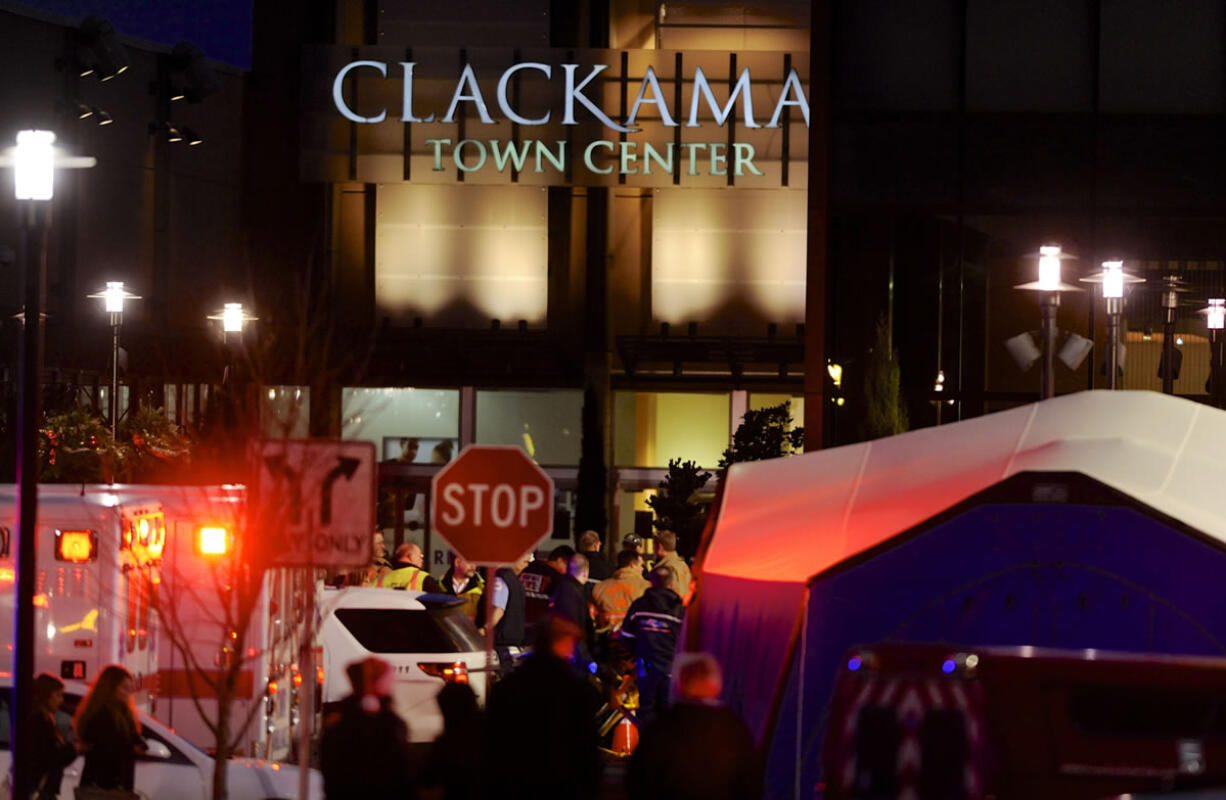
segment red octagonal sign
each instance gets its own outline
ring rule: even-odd
[[[470,445],[459,456],[436,474],[432,481],[431,525],[464,559],[479,565],[496,566],[515,562],[551,533],[553,525],[553,483],[549,476],[518,447],[483,445]]]

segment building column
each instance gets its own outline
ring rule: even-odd
[[[809,132],[805,341],[804,345],[805,451],[821,449],[825,439],[826,367],[827,283],[829,251],[830,197],[830,144],[831,0],[814,0],[812,7],[810,57],[810,84],[811,126]]]

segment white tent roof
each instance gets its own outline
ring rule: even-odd
[[[703,565],[703,572],[768,581],[798,582],[914,526],[1016,473],[1030,471],[1070,471],[1085,474],[1226,543],[1226,411],[1153,392],[1087,391],[964,421],[860,444],[779,459],[734,465],[728,476],[717,526]]]

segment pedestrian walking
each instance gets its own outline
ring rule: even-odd
[[[62,707],[64,682],[50,673],[42,673],[35,678],[33,684],[33,709],[27,723],[33,757],[29,769],[35,789],[33,796],[36,800],[54,800],[59,794],[63,770],[77,758],[77,748],[65,739],[61,733],[55,717]]]
[[[762,796],[763,771],[761,759],[747,726],[735,713],[720,703],[722,676],[718,662],[709,653],[679,655],[676,685],[676,702],[653,723],[644,727],[628,768],[627,781],[629,796],[635,800],[756,800]]]
[[[87,790],[77,794],[83,800],[89,797],[88,789],[118,790],[133,794],[135,779],[135,761],[137,754],[146,750],[133,700],[134,683],[131,674],[120,665],[108,665],[98,675],[85,698],[81,702],[74,721],[75,735],[86,757],[79,785]]]
[[[598,730],[595,717],[600,701],[595,688],[572,669],[573,653],[582,633],[572,622],[550,614],[538,625],[533,653],[517,669],[492,688],[488,704],[488,721],[486,794],[507,800],[589,800],[596,796],[599,780]]]
[[[650,574],[651,587],[630,606],[621,630],[621,637],[631,640],[637,668],[639,699],[638,719],[641,725],[648,724],[667,707],[670,674],[682,624],[684,607],[680,597],[674,589],[675,576],[671,568],[658,566]]]
[[[484,722],[475,694],[468,684],[448,683],[440,691],[436,699],[444,721],[444,730],[431,746],[423,772],[418,800],[477,800],[481,797],[482,777],[485,765],[483,756]]]
[[[408,727],[392,707],[391,689],[394,673],[386,661],[372,657],[348,665],[346,670],[354,692],[341,701],[340,711],[326,724],[320,743],[320,763],[326,800],[372,800],[412,798],[415,792],[415,772],[408,740]]]

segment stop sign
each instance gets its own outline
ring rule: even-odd
[[[465,560],[481,565],[496,566],[515,562],[551,533],[553,525],[553,483],[549,476],[518,447],[485,445],[471,445],[433,477],[431,492],[431,525]]]

